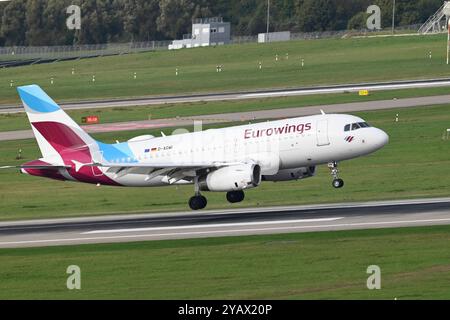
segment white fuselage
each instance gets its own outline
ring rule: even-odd
[[[374,152],[384,146],[388,141],[388,135],[381,130],[371,127],[364,127],[346,131],[344,127],[356,123],[365,123],[363,119],[350,115],[319,115],[258,123],[219,129],[212,129],[196,132],[132,141],[126,143],[134,156],[126,158],[108,159],[109,162],[152,163],[172,163],[229,162],[251,162],[259,164],[263,175],[268,176],[277,174],[279,170],[303,167],[308,167],[335,161],[340,161],[354,158]],[[164,173],[148,179],[144,168],[132,168],[124,172],[119,173],[103,168],[104,174],[127,186],[153,186],[170,184]],[[190,183],[192,181],[178,180],[178,184]]]

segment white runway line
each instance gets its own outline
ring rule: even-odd
[[[331,218],[305,219],[289,220],[273,221],[251,222],[234,223],[212,224],[195,224],[187,226],[160,227],[136,228],[121,229],[99,230],[84,232],[80,234],[94,234],[115,233],[138,232],[152,231],[175,230],[187,229],[198,228],[207,228],[228,227],[245,226],[249,226],[271,224],[282,224],[301,223],[324,222],[334,221],[339,220],[345,217],[333,217]]]
[[[364,223],[349,223],[325,225],[278,227],[231,230],[200,231],[173,233],[149,234],[128,235],[116,236],[69,238],[54,239],[32,240],[16,241],[4,242],[0,242],[0,246],[29,244],[48,243],[78,242],[83,241],[113,240],[126,239],[137,239],[161,237],[174,237],[200,235],[208,235],[210,236],[222,234],[229,234],[230,232],[234,232],[234,234],[240,234],[248,232],[286,231],[292,231],[310,228],[312,229],[319,228],[355,227],[390,225],[394,226],[400,224],[413,224],[422,223],[445,222],[450,222],[450,218],[446,219],[437,219],[415,220],[374,222]]]

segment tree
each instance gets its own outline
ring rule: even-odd
[[[100,43],[106,43],[108,38],[107,27],[105,24],[104,19],[109,9],[110,1],[106,0],[82,0],[81,3],[82,25],[80,30],[77,34],[77,42],[81,44]]]
[[[162,32],[166,37],[174,39],[180,38],[183,34],[188,32],[189,28],[190,28],[193,15],[195,8],[195,3],[191,0],[160,0],[160,15],[157,20],[157,27],[158,31]]]
[[[63,45],[68,44],[72,44],[74,40],[74,31],[68,30],[66,24],[67,15],[66,12],[67,7],[69,4],[69,0],[48,0],[42,14],[42,18],[43,30],[44,35],[41,35],[40,45],[54,45],[58,44]],[[38,42],[34,39],[34,43]]]
[[[304,0],[303,4],[302,4],[298,13],[298,23],[301,30],[307,32],[318,31],[333,30],[336,24],[336,20],[334,19],[336,11],[336,6],[334,2],[330,0]]]
[[[156,39],[160,37],[157,27],[157,19],[160,14],[159,1],[155,0],[126,0],[124,6],[123,27],[129,39],[133,41],[147,41]]]
[[[348,23],[347,28],[349,30],[359,30],[363,29],[367,27],[367,20],[368,16],[366,12],[359,12],[350,19]]]
[[[46,35],[44,23],[43,18],[43,13],[45,5],[45,0],[36,0],[34,1],[28,1],[26,4],[26,14],[25,12],[26,20],[26,41],[27,45],[38,45],[46,42],[44,39]]]
[[[24,0],[16,0],[8,3],[3,12],[1,28],[1,34],[5,39],[5,45],[13,46],[14,45],[24,45],[26,37],[26,18],[25,14],[26,10],[26,4]]]
[[[79,43],[86,43],[90,44],[123,41],[142,41],[181,38],[183,34],[191,32],[191,20],[200,17],[222,16],[225,20],[231,22],[232,35],[252,35],[266,31],[267,0],[14,0],[7,2],[0,2],[0,45],[57,45]],[[270,0],[271,5],[270,24],[270,31],[312,31],[341,30],[347,28],[362,28],[366,26],[366,10],[369,5],[376,4],[381,8],[381,25],[386,28],[391,26],[393,0]],[[422,23],[442,5],[442,0],[396,0],[396,25],[416,24]],[[68,30],[65,23],[68,16],[65,9],[72,4],[81,6],[81,30]]]

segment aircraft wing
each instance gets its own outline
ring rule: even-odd
[[[168,177],[168,182],[172,184],[184,179],[192,180],[197,175],[196,171],[202,169],[217,168],[225,166],[229,166],[238,164],[242,164],[242,162],[199,162],[193,163],[184,162],[177,163],[173,162],[159,163],[153,162],[151,163],[94,163],[84,164],[76,163],[76,168],[80,169],[82,166],[97,167],[102,167],[107,168],[108,171],[114,173],[114,177],[117,178],[125,175],[129,173],[137,173],[146,175],[146,181],[160,175],[164,175]]]
[[[242,162],[182,162],[178,163],[176,162],[154,163],[155,162],[149,163],[105,163],[93,162],[95,163],[83,164],[79,167],[85,166],[96,167],[121,168],[148,168],[152,169],[167,168],[192,169],[195,168],[216,168],[220,167],[233,165],[242,164]]]

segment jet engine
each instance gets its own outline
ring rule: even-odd
[[[259,165],[255,164],[243,164],[241,165],[234,165],[220,168],[205,175],[199,177],[199,186],[201,191],[213,191],[224,192],[248,189],[258,186],[261,181],[261,169]]]
[[[305,167],[290,169],[285,169],[278,171],[278,173],[274,175],[264,175],[262,178],[263,181],[275,181],[273,182],[282,181],[286,181],[303,179],[311,177],[315,175],[315,173],[316,169],[314,165],[310,167]]]

